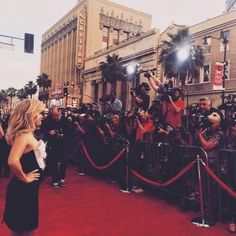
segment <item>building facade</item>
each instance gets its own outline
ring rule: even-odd
[[[194,79],[193,83],[189,85],[189,93],[190,103],[197,102],[200,96],[205,95],[211,98],[215,106],[219,106],[222,101],[221,94],[222,96],[222,89],[214,90],[214,83],[216,79],[217,65],[223,65],[225,55],[226,70],[225,89],[226,95],[230,93],[236,93],[236,46],[235,42],[236,38],[236,10],[234,10],[208,20],[190,27],[190,32],[192,40],[195,45],[199,45],[203,47],[205,60],[204,61],[204,66],[200,72],[200,77]],[[226,45],[224,45],[222,37],[227,38]]]
[[[94,101],[98,102],[100,97],[103,95],[103,83],[102,79],[101,72],[98,68],[99,63],[106,61],[106,55],[109,54],[110,55],[115,54],[121,56],[121,64],[125,67],[129,65],[137,66],[138,64],[141,70],[147,70],[156,69],[157,65],[157,59],[156,46],[158,42],[159,33],[159,29],[153,29],[145,33],[142,33],[138,36],[133,37],[128,40],[122,42],[118,45],[107,49],[100,52],[90,57],[86,58],[83,79],[84,77],[83,88],[83,102],[90,102]],[[129,93],[130,89],[137,85],[137,79],[140,82],[148,82],[143,73],[140,73],[139,75],[129,79],[124,78],[124,80],[116,81],[116,88],[117,96],[122,100],[125,110],[130,110],[132,105],[132,101]],[[108,83],[107,91],[105,91],[105,94],[109,94],[111,91],[111,84]],[[154,91],[151,91],[151,97],[154,97],[155,95]]]
[[[114,53],[118,55],[122,58],[121,62],[124,67],[131,63],[140,64],[141,69],[145,70],[155,68],[157,77],[162,81],[165,81],[163,68],[158,64],[160,52],[163,46],[161,41],[169,39],[168,34],[170,33],[175,34],[177,30],[186,26],[172,24],[165,31],[161,32],[157,29],[150,29],[151,25],[151,16],[149,15],[106,0],[82,0],[69,12],[43,35],[41,63],[41,73],[45,73],[49,75],[53,82],[62,85],[66,82],[74,82],[80,85],[82,98],[82,102],[90,102],[94,101],[98,102],[100,97],[104,94],[104,91],[101,73],[98,68],[99,62],[105,62],[107,54],[111,55]],[[204,66],[200,71],[200,76],[196,78],[186,85],[185,92],[185,96],[189,104],[198,102],[199,98],[203,96],[207,96],[211,98],[215,106],[219,105],[222,101],[222,89],[214,90],[213,87],[216,77],[216,69],[219,64],[226,63],[225,95],[236,92],[236,44],[233,43],[236,39],[236,10],[232,10],[221,15],[189,27],[190,33],[192,40],[192,44],[199,45],[204,48]],[[124,81],[116,81],[116,89],[118,97],[123,101],[126,110],[131,109],[132,103],[129,93],[129,89],[135,86],[136,81]],[[227,45],[223,44],[220,38],[221,31],[227,40]],[[140,82],[147,81],[142,72],[139,76]],[[108,83],[106,94],[110,93],[111,87]],[[150,92],[151,98],[155,98],[155,93],[151,90]],[[207,45],[203,43],[207,40]]]
[[[44,73],[47,74],[54,84],[62,86],[64,83],[69,84],[74,81],[77,85],[82,79],[82,75],[84,67],[85,58],[92,56],[97,52],[108,48],[118,44],[122,41],[126,40],[136,34],[147,31],[151,29],[151,15],[117,4],[107,0],[80,0],[77,5],[48,30],[42,35],[40,74]]]

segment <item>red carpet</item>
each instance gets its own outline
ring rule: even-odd
[[[207,228],[203,228],[192,225],[190,221],[197,213],[181,212],[177,206],[169,204],[162,200],[144,193],[139,194],[135,193],[128,194],[120,192],[118,184],[113,184],[103,179],[97,179],[88,175],[82,177],[77,175],[76,171],[73,167],[69,167],[67,179],[69,187],[56,189],[51,189],[49,178],[45,179],[41,187],[40,196],[40,224],[35,236],[158,236],[216,236],[233,235],[227,231],[227,225],[220,223],[213,227]],[[0,214],[2,215],[5,197],[5,189],[9,180],[4,179],[0,179]],[[5,236],[9,235],[6,225],[0,224],[0,236]]]

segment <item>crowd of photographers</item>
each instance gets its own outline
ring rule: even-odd
[[[97,136],[101,142],[105,142],[110,138],[124,138],[129,141],[131,147],[136,145],[134,144],[141,141],[158,142],[163,142],[188,145],[198,145],[205,149],[209,154],[216,148],[223,147],[235,149],[236,143],[236,95],[229,95],[224,105],[218,108],[211,107],[211,101],[206,97],[200,98],[199,103],[186,107],[182,98],[181,89],[173,87],[173,84],[171,80],[161,83],[151,72],[144,72],[147,80],[134,88],[132,88],[130,92],[134,105],[131,111],[124,111],[122,101],[116,97],[115,90],[110,94],[99,99],[100,107],[96,103],[90,104],[84,104],[78,109],[67,109],[57,108],[58,112],[66,121],[64,127],[51,130],[57,130],[50,136],[59,136],[64,128],[69,137],[80,136]],[[47,122],[51,116],[52,119],[54,114],[51,108],[49,114],[45,114],[45,120],[42,127],[48,122],[52,128],[54,125],[54,120]],[[1,121],[3,133],[6,129],[8,116],[1,113]],[[150,104],[150,98],[149,94],[150,86],[158,93],[156,97]],[[44,138],[51,143],[51,137],[44,131],[49,129],[46,124],[46,128],[42,128]],[[74,147],[68,142],[69,149]],[[1,141],[1,146],[4,146],[3,141]],[[6,164],[1,164],[2,169]],[[71,131],[75,135],[69,135]]]
[[[47,142],[47,166],[45,174],[51,176],[53,188],[66,187],[66,169],[71,157],[76,150],[81,139],[96,163],[102,162],[101,158],[109,153],[101,148],[102,146],[111,144],[110,154],[114,145],[121,146],[129,145],[129,149],[130,163],[131,167],[142,173],[144,164],[142,155],[144,146],[144,142],[177,144],[186,145],[192,145],[202,147],[207,153],[209,158],[215,159],[216,148],[236,149],[236,95],[229,95],[224,104],[217,108],[213,108],[211,100],[206,97],[202,97],[197,104],[192,104],[187,108],[182,98],[182,92],[180,88],[173,87],[173,81],[168,79],[163,84],[155,77],[151,71],[147,71],[144,75],[148,80],[131,89],[130,93],[134,104],[130,111],[125,111],[121,100],[116,96],[116,92],[112,90],[111,94],[101,97],[99,103],[83,104],[79,109],[71,108],[50,107],[44,114],[44,119],[41,126],[36,135]],[[4,139],[4,134],[6,130],[9,116],[1,111],[0,118],[0,176],[9,177],[9,168],[7,164],[7,157],[9,152],[9,148]],[[150,88],[154,89],[157,95],[151,103],[149,94]]]

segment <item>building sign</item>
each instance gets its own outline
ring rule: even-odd
[[[65,97],[64,100],[68,99],[66,100],[68,101],[64,101],[64,104],[67,104],[67,107],[77,108],[79,104],[79,102],[78,98],[73,98],[73,97],[69,95],[66,99]]]
[[[86,8],[85,8],[81,10],[78,17],[77,34],[77,40],[78,38],[77,45],[78,45],[77,52],[77,66],[80,70],[83,66],[84,59],[85,41],[85,33],[86,15]]]
[[[58,99],[62,97],[63,97],[63,90],[61,86],[57,85],[53,85],[49,90],[49,98],[52,99]]]
[[[223,86],[222,85],[223,69],[223,63],[220,62],[216,62],[215,66],[214,75],[213,86],[213,90],[222,90]]]

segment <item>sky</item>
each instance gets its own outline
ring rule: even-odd
[[[13,40],[14,50],[4,49],[0,47],[0,90],[12,87],[19,89],[30,81],[35,81],[40,72],[40,49],[42,34],[48,29],[77,4],[77,0],[0,0],[0,35],[6,35],[20,38],[24,38],[24,33],[30,33],[34,34],[35,40],[34,54],[25,54],[23,48],[24,42],[21,40]],[[187,25],[192,25],[204,21],[209,18],[212,18],[223,13],[225,5],[225,0],[198,0],[196,1],[190,0],[112,0],[115,2],[129,7],[133,7],[135,1],[135,9],[145,12],[152,15],[152,27],[158,28],[164,30],[172,23]],[[0,42],[10,43],[10,39],[6,38],[0,36]]]

